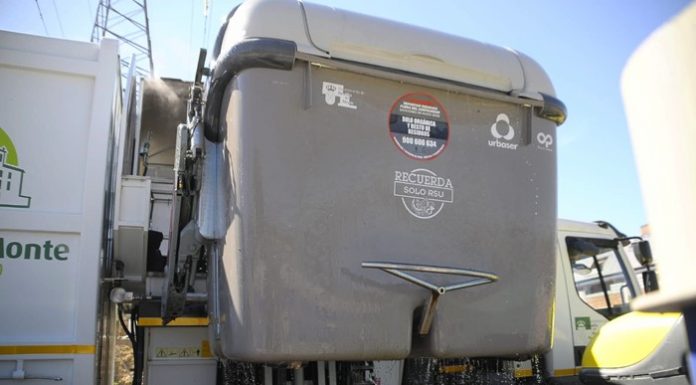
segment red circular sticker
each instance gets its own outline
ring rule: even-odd
[[[389,120],[389,129],[391,138],[397,147],[408,157],[421,160],[429,160],[433,159],[443,152],[448,142],[449,134],[449,123],[447,113],[441,103],[432,96],[424,93],[411,93],[402,96],[394,103],[390,111]]]

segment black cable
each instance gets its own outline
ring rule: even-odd
[[[142,385],[143,381],[144,363],[144,328],[136,325],[135,327],[136,339],[136,346],[134,352],[134,366],[133,381],[133,385]]]
[[[35,0],[35,1],[40,17],[47,37],[49,35],[44,18],[38,0]]]
[[[602,288],[607,305],[610,318],[614,313],[609,295],[608,290],[602,271],[602,266],[600,265],[596,255],[593,255],[592,257],[597,268],[597,271],[600,284]]]
[[[123,318],[123,314],[122,305],[118,303],[118,318],[121,326],[124,331],[128,337],[131,343],[131,345],[135,346],[135,337],[127,327]]]
[[[194,8],[194,0],[191,0],[190,21],[189,30],[189,34],[188,51],[192,51],[193,39],[193,28]]]
[[[144,338],[144,330],[142,327],[138,327],[136,322],[138,310],[136,306],[130,316],[130,331],[126,324],[123,315],[123,309],[122,304],[118,304],[118,311],[117,311],[119,322],[124,331],[130,340],[134,359],[134,365],[132,383],[134,385],[142,385],[143,361],[144,355],[143,353],[144,343],[142,342]]]
[[[144,363],[144,328],[137,325],[139,310],[138,306],[135,306],[131,314],[131,328],[133,335],[133,347],[134,365],[132,385],[142,385],[143,381]]]
[[[90,2],[90,0],[85,0],[88,8],[89,13],[90,17],[93,13]]]
[[[59,14],[58,9],[56,5],[55,0],[52,0],[53,5],[56,15],[61,33],[62,37],[65,38],[65,35],[62,23],[61,18]]]

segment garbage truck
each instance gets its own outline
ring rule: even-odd
[[[0,47],[0,293],[0,380],[108,384],[113,380],[115,330],[122,328],[134,351],[133,384],[215,383],[225,374],[218,362],[232,361],[266,383],[344,384],[356,362],[401,361],[413,357],[527,357],[551,348],[556,281],[556,130],[567,114],[543,68],[522,53],[400,23],[293,0],[251,0],[232,10],[210,55],[202,50],[193,80],[137,79],[133,69],[121,83],[116,43],[106,39],[99,45],[2,32]]]

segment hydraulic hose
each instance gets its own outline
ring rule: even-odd
[[[228,84],[238,73],[245,69],[252,68],[264,68],[284,70],[291,70],[293,66],[297,49],[295,42],[285,40],[268,38],[254,38],[239,42],[231,48],[216,61],[209,87],[204,117],[204,131],[206,139],[217,143],[222,141],[225,134],[219,123],[222,100]]]

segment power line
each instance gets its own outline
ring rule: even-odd
[[[208,32],[210,19],[209,16],[212,6],[212,0],[203,0],[204,10],[203,8],[204,20],[204,24],[203,39],[202,46],[205,48],[208,40]]]
[[[39,0],[35,0],[40,17],[41,20],[45,31],[45,33],[48,37],[49,34],[46,25],[41,9],[40,5],[38,1]]]
[[[65,38],[65,34],[63,28],[61,19],[56,5],[55,0],[52,0],[53,5],[56,15],[61,33],[62,37]]]
[[[89,11],[89,13],[90,17],[93,13],[92,8],[90,2],[90,0],[85,0]]]
[[[95,14],[92,9],[92,7],[90,1],[91,0],[85,0],[86,6],[87,4],[88,12],[89,12],[88,14],[90,17]]]
[[[188,48],[188,52],[191,52],[193,44],[193,28],[194,8],[194,0],[191,0],[190,20],[189,37]]]
[[[120,42],[119,52],[122,58],[127,58],[135,54],[137,71],[142,75],[153,74],[153,65],[151,44],[149,28],[149,19],[147,9],[147,0],[130,0],[126,1],[112,0],[100,0],[97,9],[91,37],[91,42],[98,42],[105,37],[117,38]],[[124,66],[122,74],[127,74],[129,64],[126,59],[121,61]]]

